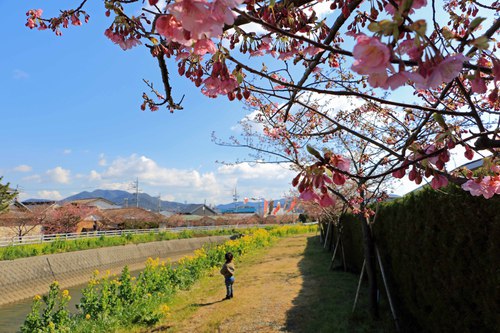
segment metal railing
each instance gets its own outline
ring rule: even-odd
[[[163,228],[145,229],[108,230],[106,231],[95,231],[76,233],[54,234],[45,234],[28,236],[0,237],[0,247],[13,246],[32,244],[48,243],[60,240],[71,240],[87,238],[108,237],[128,235],[145,234],[151,233],[155,234],[163,232],[168,232],[177,233],[190,230],[197,231],[217,230],[226,229],[239,229],[255,227],[275,226],[277,224],[242,224],[238,225],[226,225],[208,226],[186,227]]]

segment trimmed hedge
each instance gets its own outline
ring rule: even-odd
[[[391,202],[382,203],[374,228],[374,235],[386,269],[392,293],[396,299],[404,324],[405,330],[411,332],[495,332],[500,326],[500,283],[499,257],[500,251],[500,198],[496,197],[488,200],[481,197],[473,197],[456,186],[449,186],[443,193],[426,188]],[[359,271],[363,262],[361,222],[351,215],[343,219],[343,240],[347,264],[351,270]]]

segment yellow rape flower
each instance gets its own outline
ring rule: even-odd
[[[86,314],[85,319],[88,320],[91,318],[90,314]]]
[[[41,296],[37,294],[37,296],[36,294],[33,298],[34,301],[38,301],[41,300],[42,297]]]

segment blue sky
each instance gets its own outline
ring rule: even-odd
[[[0,10],[7,14],[0,22],[0,28],[8,34],[0,58],[0,85],[3,103],[0,121],[0,139],[3,144],[3,152],[0,161],[0,175],[14,187],[19,186],[22,199],[34,198],[61,199],[75,193],[97,189],[118,189],[131,191],[131,184],[138,177],[141,191],[154,195],[161,193],[162,199],[183,202],[204,202],[214,204],[230,202],[235,185],[242,198],[247,197],[279,198],[289,193],[291,180],[296,174],[277,164],[251,165],[247,163],[231,166],[220,164],[215,161],[233,161],[247,156],[247,151],[217,146],[210,141],[213,130],[223,139],[236,134],[235,126],[247,113],[239,103],[229,102],[226,98],[210,99],[202,95],[199,89],[186,79],[176,77],[176,66],[169,62],[175,101],[184,96],[184,110],[171,114],[165,110],[140,112],[141,94],[149,91],[141,79],[151,80],[159,85],[160,77],[156,62],[143,46],[125,51],[104,37],[104,31],[112,22],[105,16],[102,1],[89,1],[86,7],[91,18],[88,24],[63,30],[63,36],[59,37],[49,31],[29,30],[25,25],[27,10],[41,8],[47,16],[55,15],[60,8],[69,8],[79,1],[36,1],[0,1]],[[416,186],[405,183],[395,186],[394,192],[401,194]]]
[[[142,92],[147,90],[143,78],[159,83],[160,78],[156,63],[145,48],[139,47],[125,52],[105,38],[104,31],[112,22],[104,14],[102,2],[89,2],[88,11],[92,18],[88,24],[63,30],[63,36],[57,38],[53,32],[30,30],[25,26],[26,10],[41,7],[48,16],[77,2],[55,1],[1,1],[0,9],[4,13],[8,13],[0,24],[8,36],[0,57],[0,85],[3,97],[0,139],[3,143],[0,171],[4,181],[21,188],[21,199],[34,198],[60,199],[83,190],[91,191],[98,188],[127,190],[138,176],[142,191],[154,195],[161,193],[163,200],[216,203],[229,202],[235,184],[242,197],[255,197],[278,198],[288,192],[293,173],[277,165],[251,165],[225,166],[215,161],[233,161],[246,155],[246,151],[216,146],[211,141],[212,130],[222,137],[236,134],[232,128],[246,115],[241,104],[229,102],[226,98],[211,99],[204,97],[192,83],[185,79],[173,78],[175,98],[180,99],[184,94],[184,110],[171,114],[166,109],[154,113],[140,110]],[[176,68],[170,65],[171,72],[176,72]]]

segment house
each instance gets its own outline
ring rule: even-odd
[[[0,214],[0,237],[17,237],[27,235],[37,235],[41,234],[41,226],[34,217],[33,212],[24,204],[15,199],[10,202],[8,209]]]
[[[179,214],[186,215],[210,216],[214,216],[217,215],[217,212],[208,206],[204,204],[189,204],[179,211]]]
[[[68,203],[76,205],[78,205],[97,208],[97,209],[101,210],[116,209],[121,208],[121,206],[117,205],[113,202],[104,198],[89,198],[87,199],[80,199],[69,201]]]
[[[186,215],[178,214],[174,214],[169,217],[163,222],[160,225],[161,228],[172,227],[185,227],[206,226],[211,226],[218,225],[218,218],[216,222],[215,216]]]
[[[128,207],[126,208],[108,209],[101,211],[102,215],[102,221],[106,228],[113,229],[121,229],[144,228],[157,228],[161,222],[163,222],[166,218],[162,215],[158,213],[149,211],[138,207]]]

